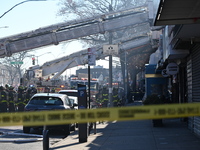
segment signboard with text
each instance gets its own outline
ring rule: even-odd
[[[167,74],[169,75],[173,75],[177,74],[179,70],[179,66],[175,63],[169,63],[166,68]]]
[[[110,55],[118,55],[118,45],[103,45],[103,54]]]
[[[9,62],[12,64],[23,64],[23,62]]]

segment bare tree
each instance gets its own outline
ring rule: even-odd
[[[146,2],[146,0],[97,0],[86,0],[82,1],[78,0],[61,0],[59,4],[60,4],[61,7],[59,11],[58,15],[62,16],[66,19],[64,20],[77,19],[83,19],[87,17],[95,16],[107,13],[110,11],[118,11],[124,9],[140,6],[144,5]],[[108,40],[109,36],[107,32],[104,34],[98,34],[85,37],[81,38],[82,42],[87,44],[93,46],[105,43],[108,43]],[[113,40],[118,40],[116,39],[122,38],[128,35],[134,35],[135,31],[139,30],[141,30],[136,28],[142,28],[141,26],[139,27],[131,27],[128,29],[121,31],[114,32],[112,36]]]
[[[6,57],[2,59],[1,58],[1,63],[4,67],[7,72],[8,72],[9,79],[8,83],[12,85],[15,79],[17,78],[19,78],[17,79],[22,78],[23,74],[23,62],[26,57],[27,57],[28,53],[27,51],[23,51],[25,52],[20,52],[16,54],[14,54],[10,57]]]
[[[142,6],[146,4],[146,0],[61,0],[60,2],[61,8],[58,14],[58,15],[63,16],[64,16],[66,20],[72,19],[83,19],[87,17],[95,16],[107,13],[111,11],[118,11],[140,6]],[[101,45],[110,43],[109,42],[109,36],[112,37],[112,43],[114,44],[121,43],[125,42],[129,40],[131,41],[139,37],[139,33],[146,34],[143,32],[148,31],[150,31],[150,26],[148,22],[142,24],[129,27],[125,29],[117,31],[110,33],[106,32],[103,34],[98,34],[85,37],[81,38],[82,41],[90,46]],[[124,61],[121,61],[121,64],[123,72],[123,78],[125,84],[125,65]],[[120,61],[121,59],[126,60],[122,57],[124,57],[125,51],[121,51],[119,55],[120,55]],[[135,60],[138,60],[132,57],[133,63],[131,64],[137,64]],[[135,73],[133,78],[135,78],[136,73],[137,69],[134,70]],[[135,57],[139,56],[140,53],[136,54],[135,53]],[[130,70],[129,67],[127,70],[131,71]],[[141,57],[137,57],[140,58],[141,60]],[[133,67],[136,68],[136,66]],[[128,91],[130,90],[129,88]]]
[[[140,6],[145,4],[146,2],[146,0],[97,0],[86,0],[82,1],[78,0],[61,0],[59,4],[61,5],[61,8],[58,14],[59,15],[63,16],[67,19],[65,20],[69,20],[68,18],[78,19],[82,19],[86,17],[89,17],[98,15],[106,13],[110,11],[110,6],[111,6],[113,10],[120,10],[130,8],[136,6]]]

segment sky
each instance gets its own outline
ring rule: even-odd
[[[34,30],[39,28],[48,26],[54,24],[63,22],[63,18],[62,17],[57,15],[58,11],[60,7],[58,4],[59,0],[55,0],[37,1],[31,0],[29,1],[21,4],[17,6],[10,11],[2,17],[0,19],[0,38],[7,37],[5,36],[10,36],[21,33]],[[41,65],[46,62],[64,56],[66,56],[74,52],[76,52],[85,49],[78,41],[75,41],[71,43],[64,46],[61,44],[57,45],[59,46],[54,46],[54,45],[43,48],[38,49],[32,53],[36,56],[37,56],[39,65]],[[18,4],[25,1],[22,0],[6,0],[0,2],[0,16],[1,16],[7,11],[17,4]],[[23,67],[26,68],[30,67],[32,62],[31,58],[27,58],[24,63]],[[101,62],[97,62],[97,65],[100,64],[104,63],[104,67],[108,67],[108,63],[100,61]],[[74,69],[70,70],[65,74],[72,74],[76,71]]]

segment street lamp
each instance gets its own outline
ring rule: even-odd
[[[1,18],[13,9],[17,6],[27,2],[34,1],[48,1],[46,0],[25,0],[27,1],[23,1],[17,4],[12,7],[7,11],[3,13],[0,17]]]
[[[47,52],[40,55],[34,57],[37,57],[37,66],[39,64],[38,61],[38,57],[43,56],[43,55],[51,53],[52,52]]]
[[[3,26],[1,27],[0,28],[9,28],[9,26]]]

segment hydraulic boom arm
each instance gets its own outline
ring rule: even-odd
[[[89,19],[77,20],[73,21],[64,23],[57,24],[50,26],[42,28],[37,29],[37,30],[16,35],[0,39],[0,57],[10,56],[14,53],[15,53],[28,50],[46,46],[49,46],[53,44],[56,45],[60,43],[61,42],[69,40],[87,36],[95,34],[107,32],[114,31],[134,25],[146,22],[148,22],[148,13],[141,8],[146,8],[144,7],[140,7],[138,8],[133,8],[131,9],[118,12],[114,12],[106,14],[101,16],[88,18]],[[108,17],[112,14],[112,18]]]

